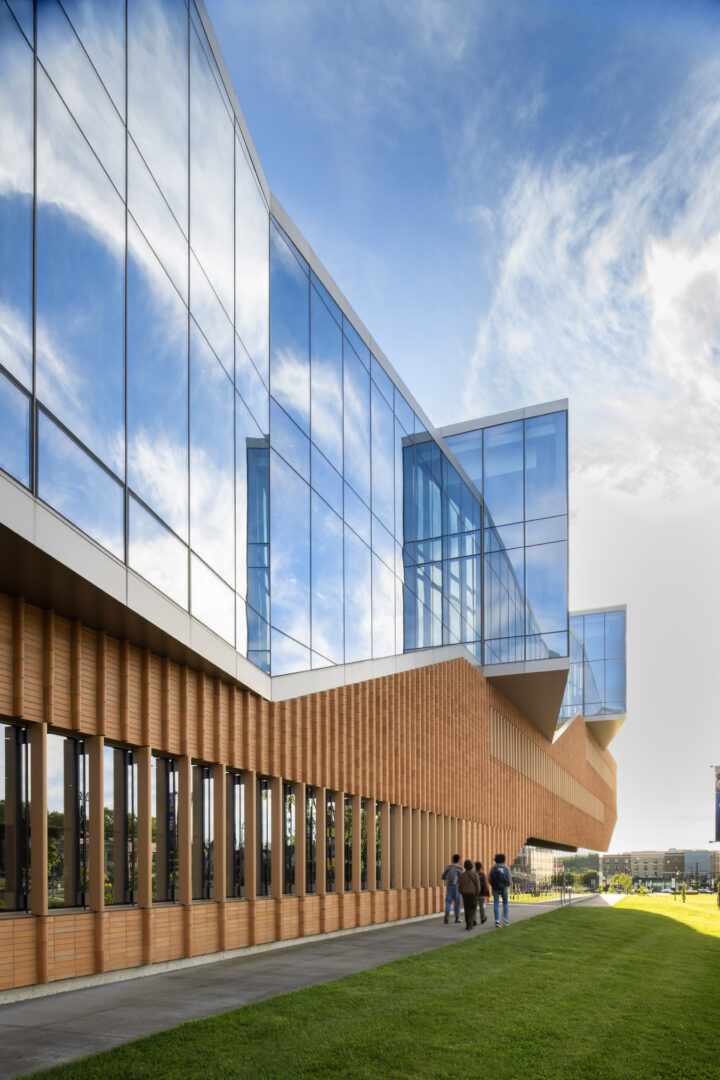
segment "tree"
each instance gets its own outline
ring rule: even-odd
[[[683,880],[681,891],[682,899],[683,903],[686,903],[687,887],[686,882]]]
[[[621,891],[627,893],[631,891],[632,887],[632,880],[629,874],[625,873],[619,874],[615,873],[610,880],[610,887],[614,889],[617,888]]]

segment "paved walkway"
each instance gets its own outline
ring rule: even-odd
[[[426,951],[469,938],[463,923],[445,925],[441,916],[435,915],[379,928],[326,936],[292,945],[166,973],[47,996],[0,1006],[0,1080],[23,1076],[35,1070],[82,1057],[193,1020],[215,1015],[262,999],[338,978],[343,975],[372,968],[394,959]],[[511,926],[496,932],[492,918],[472,933],[512,932],[512,923],[541,914],[558,906],[554,903],[511,904]],[[605,903],[600,896],[574,900],[593,905]]]

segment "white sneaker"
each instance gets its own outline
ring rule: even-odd
[[[509,924],[509,920],[507,919],[503,919],[502,921],[502,925],[504,926],[508,926]]]
[[[495,926],[497,927],[495,928],[500,928],[502,924],[501,923],[500,921],[496,921]]]

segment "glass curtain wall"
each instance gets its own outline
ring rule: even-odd
[[[106,744],[103,751],[104,781],[104,893],[106,905],[135,903],[137,899],[137,844],[138,780],[136,752]]]
[[[570,672],[560,714],[560,720],[570,719],[579,714],[586,716],[621,715],[626,712],[626,611],[614,610],[570,615]]]

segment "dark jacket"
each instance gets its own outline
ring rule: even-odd
[[[480,871],[478,874],[480,881],[480,896],[484,898],[491,896],[491,893],[487,876],[484,871]]]
[[[480,878],[475,870],[464,870],[458,881],[459,890],[461,894],[473,894],[476,896],[480,895],[481,885]]]

